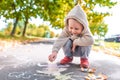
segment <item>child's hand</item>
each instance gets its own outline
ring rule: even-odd
[[[78,38],[78,36],[77,35],[73,35],[69,38],[72,40],[74,40]]]
[[[53,62],[56,58],[57,56],[57,52],[52,52],[52,54],[50,54],[48,58],[49,60],[49,61]]]
[[[72,46],[72,52],[75,52],[76,45],[74,43]]]

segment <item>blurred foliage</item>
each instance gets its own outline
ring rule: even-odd
[[[98,35],[101,37],[104,37],[106,34],[108,30],[107,24],[104,23],[104,19],[106,16],[110,16],[111,14],[108,12],[109,10],[110,9],[116,4],[117,4],[117,2],[113,2],[110,0],[93,0],[95,1],[91,0],[77,0],[81,5],[82,7],[85,11],[87,15],[89,23],[89,26],[93,35],[97,34]],[[104,9],[101,13],[99,10],[99,9],[103,9],[106,8],[108,9],[108,11],[105,12]],[[95,10],[96,8],[97,6],[97,10]]]
[[[36,24],[30,24],[29,22],[26,32],[26,36],[31,36],[42,37],[51,38],[56,37],[57,33],[56,35],[53,31],[50,30],[49,26],[45,25],[46,24],[42,24],[38,26],[34,25]],[[12,31],[13,26],[14,25],[10,22],[6,28],[2,30],[4,31],[1,31],[1,34],[5,35],[3,36],[8,35],[9,36],[11,29]],[[15,34],[17,36],[21,36],[21,31],[22,27],[18,25],[17,26]]]
[[[13,27],[13,25],[11,21],[10,24],[9,22],[7,26],[4,30],[4,34],[9,35]]]
[[[110,13],[108,12],[101,12],[93,10],[98,6],[101,8],[107,8],[109,9],[113,7],[116,3],[117,2],[113,2],[110,0],[1,0],[0,5],[0,16],[2,16],[6,18],[7,19],[13,19],[14,21],[13,28],[11,32],[11,36],[12,35],[16,34],[16,30],[17,28],[17,32],[21,34],[23,36],[25,36],[26,32],[29,34],[31,33],[29,32],[27,32],[29,22],[28,21],[31,17],[38,18],[38,17],[44,20],[45,21],[49,21],[52,26],[52,27],[57,28],[63,28],[64,26],[64,19],[67,14],[75,5],[79,3],[82,7],[86,13],[87,15],[90,26],[90,28],[93,34],[97,33],[98,35],[103,36],[105,35],[108,29],[106,24],[104,22],[104,17],[109,16],[110,16]],[[18,31],[17,24],[22,20],[23,22],[23,29]],[[41,36],[43,36],[44,31],[42,29],[38,29],[43,31],[42,32],[40,35]],[[38,31],[37,33],[39,33]],[[19,32],[20,31],[22,32]]]
[[[52,30],[50,33],[51,37],[50,35],[51,38],[55,37],[55,34]]]
[[[36,30],[37,36],[43,37],[45,33],[45,32],[44,28],[40,27],[42,28],[39,28]]]

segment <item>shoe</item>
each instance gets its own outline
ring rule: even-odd
[[[70,62],[72,62],[73,58],[67,57],[65,56],[60,62],[60,64],[66,64]]]
[[[81,58],[81,62],[80,67],[87,68],[89,67],[89,63],[87,58]]]

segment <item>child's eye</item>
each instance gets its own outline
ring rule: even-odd
[[[80,30],[77,28],[75,28],[75,30]]]
[[[71,26],[70,29],[73,29]]]

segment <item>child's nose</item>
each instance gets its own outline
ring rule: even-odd
[[[72,34],[75,34],[76,33],[74,29],[72,30]]]

